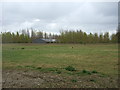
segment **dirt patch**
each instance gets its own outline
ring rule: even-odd
[[[117,78],[107,77],[102,77],[96,74],[92,75],[81,76],[69,75],[56,74],[51,72],[47,73],[42,72],[38,71],[30,70],[10,70],[6,69],[8,70],[3,70],[3,80],[2,85],[3,83],[3,88],[100,88],[104,87],[115,88],[117,87]]]
[[[42,83],[43,83],[44,80],[40,78],[36,75],[39,75],[34,72],[21,71],[19,70],[20,71],[12,70],[14,71],[9,70],[5,70],[4,72],[3,70],[3,87],[28,87],[28,88],[32,86],[36,86]]]

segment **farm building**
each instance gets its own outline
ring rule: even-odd
[[[39,39],[35,39],[31,42],[34,43],[55,43],[56,41],[56,39],[45,39],[37,38]]]

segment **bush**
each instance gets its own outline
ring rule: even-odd
[[[96,80],[92,79],[89,80],[92,82],[96,82]]]
[[[77,80],[73,79],[70,81],[74,83],[75,82],[77,82]]]
[[[57,68],[42,68],[41,71],[47,72],[51,71],[49,72],[56,72],[57,70]]]
[[[94,70],[94,71],[91,72],[93,73],[98,73],[98,72]]]
[[[26,48],[22,48],[20,49],[24,49]]]
[[[68,71],[76,71],[76,69],[75,68],[71,66],[67,66],[65,69]]]
[[[91,75],[91,72],[86,70],[84,70],[81,72]]]
[[[34,69],[36,68],[32,65],[31,65],[24,66],[27,68]]]
[[[43,69],[41,67],[37,67],[36,69]]]
[[[55,73],[60,74],[61,74],[61,71],[58,71]]]
[[[84,73],[87,73],[87,71],[85,70],[81,71]]]

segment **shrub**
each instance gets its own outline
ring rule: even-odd
[[[35,69],[35,67],[31,65],[24,66],[27,68],[34,69]]]
[[[52,72],[56,72],[57,70],[57,68],[42,68],[41,71],[47,72],[51,71]]]
[[[91,75],[91,72],[86,70],[83,70],[82,73],[85,73]]]
[[[65,69],[68,71],[76,71],[76,69],[75,68],[71,66],[67,66]]]
[[[96,80],[92,79],[89,80],[92,82],[96,82]]]
[[[57,71],[58,74],[61,74],[61,71]]]
[[[85,70],[81,71],[84,73],[87,73],[87,71]]]
[[[77,82],[77,80],[73,79],[70,81],[74,83],[75,82]]]
[[[92,73],[99,73],[97,71],[93,70]]]
[[[36,69],[43,69],[41,67],[37,67]]]

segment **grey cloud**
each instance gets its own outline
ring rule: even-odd
[[[71,3],[66,5],[67,4],[62,3],[64,4],[54,3],[6,3],[8,4],[4,3],[3,12],[4,10],[5,19],[6,21],[4,22],[7,22],[6,18],[7,19],[13,20],[14,23],[14,20],[19,21],[26,19],[34,18],[38,18],[48,20],[52,20],[65,15],[69,14],[71,11],[77,9],[71,6],[73,5]]]
[[[118,3],[116,2],[107,2],[105,5],[105,2],[100,2],[102,3],[93,3],[93,6],[96,7],[97,7],[97,13],[102,13],[102,11],[104,15],[109,16],[116,16],[118,13]]]
[[[106,2],[100,3],[87,2],[77,3],[64,3],[66,2],[60,3],[54,2],[48,3],[50,2],[44,3],[40,2],[34,3],[28,3],[22,2],[24,3],[3,3],[3,15],[4,15],[3,19],[3,23],[5,30],[10,29],[14,31],[18,28],[28,28],[32,27],[51,32],[59,32],[60,27],[61,28],[66,29],[81,29],[79,28],[86,30],[87,32],[91,31],[92,32],[97,32],[97,30],[115,30],[117,26],[118,16],[117,17],[118,9],[117,11],[118,4],[114,2],[104,3]],[[33,21],[36,19],[40,19],[40,21],[38,22]],[[26,25],[24,24],[28,24],[28,26]]]

